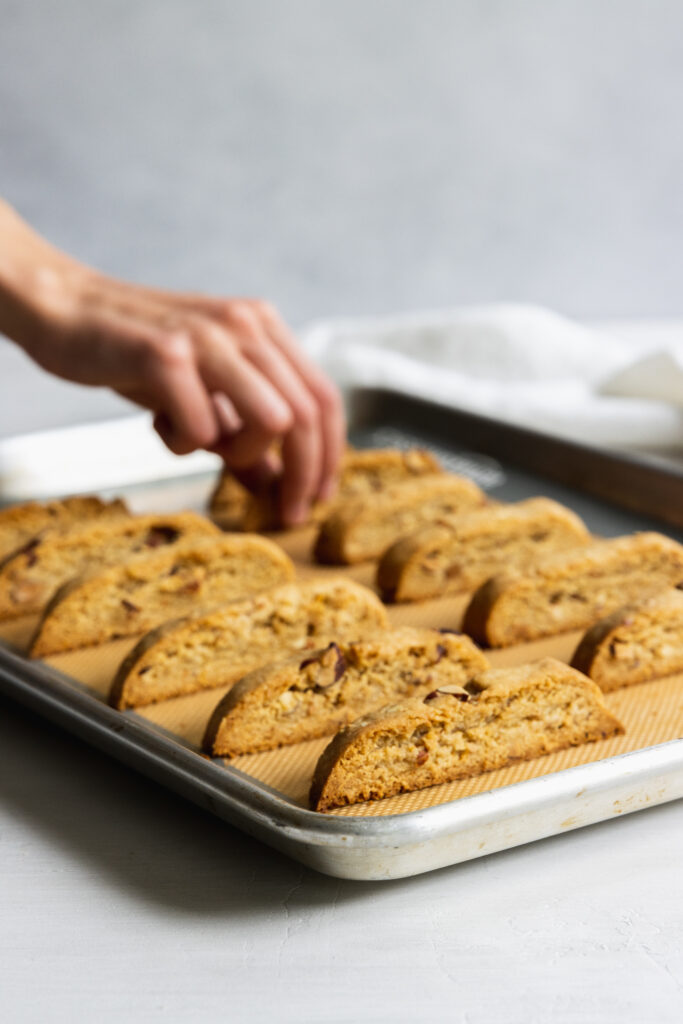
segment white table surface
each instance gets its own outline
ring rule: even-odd
[[[683,1002],[681,855],[683,848],[683,806],[672,804],[413,879],[381,883],[348,882],[317,876],[14,707],[0,704],[0,1018],[9,1021],[171,1021],[200,1020],[316,1022],[441,1020],[462,1024],[502,1021],[518,1024],[633,1022],[679,1024]]]

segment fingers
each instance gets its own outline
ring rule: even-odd
[[[294,336],[277,312],[267,303],[258,302],[253,304],[265,325],[270,337],[313,397],[319,411],[319,427],[321,438],[321,453],[320,474],[316,489],[317,498],[327,500],[332,497],[336,487],[339,462],[346,443],[346,424],[342,399],[337,387],[313,362],[299,346]]]
[[[283,438],[281,455],[283,468],[280,497],[282,519],[288,525],[296,525],[308,520],[311,503],[318,497],[322,472],[324,441],[321,429],[321,415],[317,401],[295,369],[264,331],[256,316],[244,310],[241,315],[241,325],[244,341],[243,353],[277,389],[287,403],[293,414],[293,425]]]
[[[273,384],[287,401],[294,415],[294,440],[283,449],[284,463],[283,496],[285,517],[292,522],[306,518],[303,505],[317,498],[328,500],[336,488],[339,461],[345,445],[346,427],[341,397],[336,387],[301,350],[292,334],[278,315],[268,304],[247,300],[227,301],[204,299],[203,308],[206,315],[222,321],[239,340],[243,355]],[[181,301],[190,304],[197,302],[196,297],[188,296]]]
[[[311,502],[331,496],[345,439],[343,408],[338,390],[299,348],[296,340],[274,309],[266,304],[250,300],[217,300],[145,289],[102,278],[88,311],[101,326],[106,319],[104,351],[97,356],[106,383],[155,412],[155,427],[168,447],[181,454],[202,446],[217,452],[249,485],[258,486],[282,469],[282,514],[287,524],[307,520]],[[281,439],[281,462],[275,460],[271,450],[274,440]],[[130,331],[109,330],[113,320],[124,321]],[[107,353],[115,352],[115,367],[107,362]]]
[[[191,340],[183,334],[174,334],[164,337],[146,350],[148,386],[157,395],[155,427],[166,445],[176,454],[183,455],[201,447],[208,447],[215,443],[219,435],[219,425],[210,397],[201,379],[195,360]]]
[[[266,376],[244,356],[224,329],[207,321],[199,327],[201,337],[199,358],[203,379],[212,391],[226,395],[241,421],[242,428],[228,436],[222,436],[214,448],[231,468],[245,469],[260,459],[276,438],[290,430],[293,424],[293,414],[286,400]]]

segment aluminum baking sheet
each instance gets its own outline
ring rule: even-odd
[[[196,746],[198,722],[220,694],[203,695],[182,718],[184,729],[159,706],[140,714],[113,711],[103,701],[108,669],[98,681],[92,654],[85,652],[53,659],[60,669],[29,661],[6,644],[0,647],[0,683],[4,691],[103,749],[307,865],[336,876],[364,879],[395,878],[441,867],[683,796],[683,743],[678,738],[678,721],[683,722],[683,681],[673,679],[633,688],[647,694],[648,719],[633,692],[618,691],[619,713],[628,719],[628,731],[643,747],[627,753],[610,753],[627,748],[612,739],[462,782],[326,815],[309,812],[304,805],[305,785],[320,744],[228,763],[203,758]],[[682,476],[643,460],[616,456],[386,393],[364,392],[351,396],[352,440],[361,445],[430,444],[453,470],[468,474],[499,499],[510,500],[542,493],[565,502],[581,514],[596,534],[612,535],[637,529],[657,528],[681,540],[681,529],[660,520],[662,512],[671,521],[670,499],[683,495]],[[212,481],[195,477],[131,490],[129,496],[137,510],[202,505]],[[395,621],[443,624],[457,613],[452,601],[426,607],[402,606],[391,613]],[[565,636],[513,654],[517,661],[550,651],[569,656],[575,638]],[[580,490],[579,485],[619,499],[610,503]],[[13,638],[20,643],[31,624],[17,623]],[[369,567],[360,567],[360,578],[370,579]],[[74,674],[89,684],[74,682]]]

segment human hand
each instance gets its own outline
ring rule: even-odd
[[[346,437],[342,401],[335,386],[299,347],[293,335],[274,308],[261,300],[212,298],[201,295],[171,293],[124,283],[93,271],[47,245],[10,211],[20,228],[10,240],[16,256],[9,271],[0,264],[0,328],[17,341],[37,363],[58,376],[84,384],[106,386],[155,414],[155,427],[169,448],[180,455],[202,447],[217,452],[245,484],[254,486],[281,472],[281,516],[288,526],[306,520],[311,502],[328,499],[334,491],[337,467]],[[0,206],[0,230],[9,208]],[[272,444],[280,440],[280,456],[273,455]]]

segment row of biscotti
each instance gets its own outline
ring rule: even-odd
[[[294,661],[286,663],[280,685],[297,670],[296,657],[303,651],[319,650],[326,644],[356,643],[362,635],[372,646],[378,635],[387,633],[389,625],[385,607],[373,593],[356,582],[341,578],[285,584],[206,613],[163,625],[141,638],[118,671],[112,690],[112,702],[119,708],[137,707],[204,690],[232,685],[248,673],[278,658],[291,657]],[[607,689],[656,676],[666,670],[673,672],[682,656],[681,623],[683,592],[671,589],[627,608],[592,627],[578,646],[573,662]],[[469,637],[450,630],[428,631],[434,642],[441,645],[428,664],[438,665],[441,658],[459,651],[469,669],[486,667],[485,657]],[[381,648],[389,659],[387,670],[393,676],[396,696],[402,693],[406,677],[414,684],[434,681],[418,679],[406,650],[423,631],[409,629],[391,633],[404,644],[394,650]],[[326,690],[315,659],[305,664],[315,693],[341,700],[339,692]],[[608,679],[598,653],[604,648],[623,670],[630,669],[621,682]],[[306,719],[311,711],[305,704],[293,703],[291,695],[285,701],[290,722]],[[342,662],[348,667],[357,655],[342,652]],[[364,648],[359,661],[367,660],[369,648]],[[329,652],[323,667],[333,667]],[[649,657],[644,650],[648,642],[652,646]],[[382,683],[379,696],[388,696]],[[295,689],[305,691],[309,687],[298,684]]]
[[[347,724],[354,741],[336,739],[316,775],[318,791],[313,804],[320,809],[401,791],[503,765],[512,757],[531,757],[614,731],[601,703],[595,701],[595,687],[557,663],[547,663],[518,672],[480,675],[486,660],[468,638],[448,633],[407,629],[386,633],[386,615],[378,599],[366,589],[344,580],[291,585],[181,624],[172,624],[142,639],[120,669],[113,691],[113,703],[124,708],[231,683],[257,664],[262,667],[241,679],[220,702],[207,728],[206,743],[213,754],[233,756],[327,734]],[[420,762],[403,778],[404,763],[391,764],[390,779],[382,778],[369,790],[372,765],[360,772],[361,786],[352,784],[345,767],[359,744],[366,753],[371,732],[385,752],[394,745],[396,726],[414,722],[427,715],[420,725],[419,742],[399,737],[399,748],[415,746]],[[439,733],[446,717],[455,732],[453,694],[466,703],[467,758]],[[368,721],[350,722],[390,701],[407,699],[405,707],[390,706]],[[364,641],[332,641],[321,650],[317,646],[328,637],[357,636],[360,631],[376,635]],[[297,652],[280,664],[262,665],[292,647]],[[472,744],[472,729],[482,714],[483,734]],[[428,698],[429,712],[417,707],[427,691],[444,691]],[[422,740],[429,731],[433,711],[437,720],[429,743]],[[512,695],[521,718],[509,712]],[[487,690],[480,708],[477,693]],[[321,775],[332,780],[320,787]],[[419,770],[432,757],[429,769]]]
[[[673,589],[621,610],[590,630],[579,644],[570,668],[550,658],[513,669],[489,670],[486,659],[469,638],[446,631],[407,628],[378,632],[367,641],[332,642],[326,647],[263,665],[240,679],[219,702],[208,720],[203,745],[211,756],[231,757],[264,751],[332,734],[341,728],[319,760],[311,790],[311,805],[318,811],[421,788],[499,768],[513,760],[526,759],[624,731],[605,706],[599,693],[683,670],[683,592]]]
[[[312,805],[321,810],[414,789],[500,767],[513,759],[528,758],[621,731],[599,697],[595,684],[576,671],[551,659],[512,670],[487,671],[486,658],[467,637],[447,632],[406,628],[389,632],[376,598],[355,583],[326,581],[287,587],[202,620],[159,631],[138,646],[119,674],[114,695],[119,706],[132,706],[181,693],[229,683],[252,663],[281,655],[282,647],[298,647],[290,657],[264,664],[240,678],[211,714],[203,741],[206,751],[216,756],[233,757],[327,735],[343,728],[320,760],[312,790]],[[620,613],[587,634],[575,654],[574,667],[584,669],[606,690],[649,677],[643,663],[649,656],[649,676],[683,668],[683,593],[673,590]],[[344,631],[353,636],[360,622],[375,635],[362,641],[340,640]],[[327,630],[339,638],[321,649],[305,650],[306,642],[317,643]],[[347,609],[343,622],[329,610],[330,592],[336,591],[335,606]],[[603,660],[613,661],[615,645],[624,649],[607,672]],[[287,611],[278,619],[273,613],[284,606]]]
[[[467,636],[446,630],[404,628],[376,633],[370,640],[352,642],[335,641],[303,658],[300,653],[256,669],[239,680],[217,706],[207,728],[205,745],[208,752],[233,757],[321,736],[348,722],[354,714],[365,714],[385,701],[422,696],[426,690],[442,689],[446,685],[465,686],[468,680],[489,667],[486,657]],[[591,678],[604,692],[683,672],[683,591],[669,588],[609,615],[585,633],[571,660],[571,666]]]
[[[548,553],[588,543],[590,534],[577,516],[554,501],[539,497],[507,506],[492,504],[471,480],[444,472],[433,455],[422,451],[376,450],[348,451],[344,456],[338,495],[334,501],[314,508],[312,519],[320,524],[312,554],[318,562],[343,565],[381,558],[376,579],[385,601],[410,601],[470,590],[503,568],[526,566]],[[264,528],[276,523],[276,495],[272,488],[264,495],[250,496],[228,471],[223,472],[210,505],[214,518],[224,526]]]
[[[344,535],[347,555],[355,542],[367,552],[371,549],[370,537],[387,536],[409,520],[391,512],[391,500],[400,490],[405,497],[410,489],[410,513],[414,521],[427,521],[419,529],[400,537],[384,551],[377,568],[377,587],[386,601],[412,601],[474,591],[464,618],[464,629],[479,642],[496,648],[585,627],[646,591],[683,582],[683,548],[670,538],[651,532],[605,540],[592,538],[582,521],[568,509],[547,498],[534,498],[508,505],[486,505],[435,516],[429,502],[429,483],[440,478],[431,477],[387,491],[373,504],[349,518],[349,505],[334,515],[338,524],[344,520],[349,528]],[[424,503],[414,505],[419,487],[428,490]],[[445,475],[440,480],[452,487],[452,479]]]
[[[362,451],[349,449],[343,457],[337,495],[331,502],[315,505],[311,511],[311,521],[318,524],[318,534],[313,546],[313,559],[325,564],[345,565],[376,559],[398,538],[428,523],[456,516],[487,504],[487,498],[477,485],[466,478],[445,472],[433,454],[422,450],[373,449]],[[221,477],[210,502],[211,515],[223,528],[268,530],[277,527],[277,492],[274,484],[263,494],[251,495],[226,469]]]
[[[315,504],[310,511],[310,522],[321,523],[347,502],[359,499],[374,499],[377,494],[394,485],[428,475],[440,474],[443,470],[437,458],[423,449],[377,449],[357,450],[349,447],[342,456],[337,493],[331,501]],[[224,468],[210,498],[209,507],[212,518],[224,529],[234,531],[260,532],[280,529],[278,481],[270,481],[261,491],[251,492],[239,482],[229,469]]]
[[[160,628],[142,639],[123,663],[112,686],[111,703],[120,708],[135,707],[203,690],[232,685],[209,717],[203,747],[214,756],[236,756],[329,735],[343,729],[320,759],[311,791],[312,806],[320,810],[418,788],[500,767],[515,759],[531,757],[621,732],[620,723],[607,711],[596,685],[578,672],[551,660],[513,670],[490,670],[486,659],[469,638],[449,631],[409,628],[389,630],[385,610],[370,590],[342,579],[291,584],[204,616]]]
[[[337,733],[318,760],[310,790],[310,806],[320,811],[413,790],[478,774],[510,763],[624,732],[623,727],[605,705],[601,693],[683,672],[683,594],[680,589],[666,589],[620,609],[588,630],[581,641],[569,667],[551,658],[512,669],[486,670],[462,687],[440,687],[422,699],[405,700],[362,717]],[[239,700],[226,698],[217,710],[206,734],[214,740],[214,751],[230,754],[228,718],[239,714]],[[239,688],[250,693],[245,681]]]
[[[320,810],[389,796],[477,774],[624,731],[622,726],[606,707],[598,686],[577,670],[551,659],[509,669],[490,670],[485,658],[466,637],[406,627],[359,643],[332,643],[325,649],[264,666],[239,680],[213,711],[205,731],[203,747],[212,756],[235,757],[337,733],[318,761],[311,789],[311,807]]]
[[[18,550],[11,551],[0,565],[0,621],[43,612],[33,646],[33,653],[41,656],[143,632],[167,619],[185,615],[272,587],[294,577],[293,563],[275,543],[255,535],[224,535],[211,521],[194,513],[131,516],[121,503],[97,504],[97,499],[72,499],[51,506],[63,513],[87,500],[88,517],[50,516],[49,523],[60,523],[42,529]],[[8,543],[10,512],[13,528],[21,519],[22,506],[0,513],[0,541]],[[35,526],[42,506],[29,506],[28,520]]]

